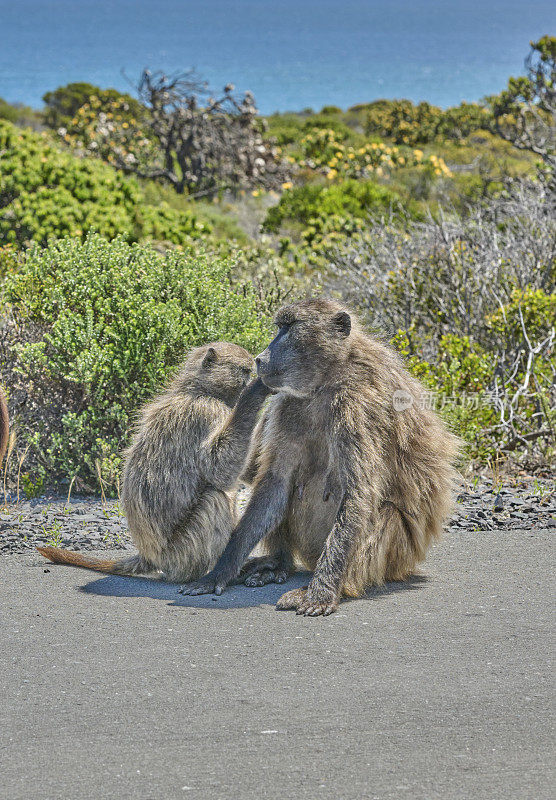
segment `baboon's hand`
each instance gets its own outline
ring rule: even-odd
[[[186,595],[194,596],[212,593],[216,595],[221,595],[228,582],[216,573],[211,572],[201,579],[184,585],[179,589],[179,593]]]
[[[245,388],[243,392],[243,396],[246,400],[249,398],[259,398],[264,399],[272,393],[272,389],[267,386],[259,377],[254,377]]]
[[[253,378],[252,385],[253,390],[254,390],[265,396],[271,394],[273,390],[264,383],[260,377]]]

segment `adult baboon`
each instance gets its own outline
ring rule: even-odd
[[[250,561],[242,571],[249,585],[285,580],[296,558],[314,573],[309,586],[283,594],[276,607],[312,616],[332,614],[342,596],[358,597],[372,584],[405,579],[424,558],[432,541],[440,535],[443,523],[450,510],[457,440],[423,401],[423,388],[404,368],[398,356],[388,347],[364,333],[352,315],[335,302],[315,298],[287,306],[277,314],[278,335],[256,361],[259,375],[268,387],[276,391],[256,432],[249,471],[255,474],[252,496],[244,514],[214,569],[204,578],[180,590],[185,594],[221,593],[226,584],[238,575],[253,546],[263,538],[268,556]]]
[[[260,409],[270,390],[257,378],[247,385],[254,363],[252,357],[241,347],[222,341],[193,350],[178,374],[165,391],[143,408],[132,443],[127,452],[122,485],[122,504],[138,554],[113,561],[97,559],[53,547],[38,547],[39,552],[54,562],[75,565],[113,574],[130,575],[161,570],[168,581],[190,580],[203,574],[213,566],[228,540],[236,521],[236,499],[238,479],[247,456],[250,438]]]
[[[9,418],[8,409],[4,392],[0,386],[0,468],[2,465],[4,456],[7,448],[9,436]]]

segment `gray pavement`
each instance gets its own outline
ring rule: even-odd
[[[553,797],[551,703],[552,630],[551,533],[547,531],[454,532],[433,550],[419,577],[406,584],[391,584],[361,600],[344,603],[331,618],[301,618],[290,612],[276,612],[271,605],[286,587],[234,587],[218,599],[182,597],[173,586],[141,579],[117,578],[45,563],[38,555],[6,555],[0,561],[2,596],[0,666],[3,684],[0,735],[0,795],[7,800],[155,799],[232,798],[419,799],[546,798]],[[304,576],[297,576],[288,586],[300,585]]]

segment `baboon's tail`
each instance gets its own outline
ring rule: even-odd
[[[36,547],[39,553],[55,563],[81,567],[105,573],[128,576],[148,573],[156,569],[139,555],[110,560],[86,556],[80,553],[50,546]]]
[[[8,445],[9,431],[9,419],[8,410],[4,394],[0,386],[0,467],[2,464],[3,458]]]

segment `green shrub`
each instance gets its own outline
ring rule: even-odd
[[[524,327],[530,340],[537,342],[548,335],[556,320],[556,293],[548,294],[542,289],[529,286],[522,289],[516,288],[512,291],[510,301],[490,316],[487,321],[487,329],[499,338],[501,346],[507,346],[516,341],[523,341],[523,329]],[[552,264],[552,273],[549,279],[552,283],[556,278],[556,265]]]
[[[399,330],[391,342],[402,355],[410,372],[421,380],[430,393],[429,401],[450,427],[465,443],[465,457],[485,464],[496,455],[503,439],[503,432],[496,429],[497,413],[493,403],[489,401],[488,391],[494,375],[495,365],[492,355],[466,336],[446,335],[441,338],[433,361],[426,361],[421,352],[417,353],[412,348],[406,332]]]
[[[92,229],[109,238],[120,235],[131,241],[147,238],[160,238],[181,245],[190,237],[197,237],[209,229],[199,223],[192,212],[178,211],[164,207],[160,209],[147,206],[137,182],[98,160],[79,158],[54,146],[46,136],[19,129],[0,119],[0,243],[15,243],[21,246],[33,240],[45,245],[50,237],[62,238],[68,236],[84,238]]]
[[[349,138],[353,132],[344,122],[335,115],[321,113],[311,117],[304,123],[303,128],[306,131],[313,131],[314,129],[333,130],[337,141],[343,141]]]
[[[285,191],[277,205],[269,209],[263,225],[264,230],[277,233],[284,222],[288,221],[305,226],[311,225],[321,227],[329,218],[336,217],[363,220],[372,210],[385,209],[399,205],[399,196],[387,188],[370,181],[365,182],[350,179],[340,183],[328,186],[314,184],[298,187]]]
[[[20,435],[31,448],[25,468],[33,461],[37,476],[46,475],[49,481],[77,476],[80,488],[98,488],[99,477],[114,490],[119,468],[119,456],[138,406],[160,387],[189,349],[204,342],[221,339],[232,340],[255,353],[269,337],[264,304],[250,285],[231,284],[232,259],[207,254],[198,249],[161,256],[148,246],[130,245],[120,238],[110,243],[95,233],[82,242],[70,239],[50,243],[46,248],[30,247],[19,269],[6,275],[3,293],[5,302],[11,306],[14,322],[7,344],[8,386],[25,388],[28,398],[19,427]]]
[[[288,113],[283,114],[277,113],[266,118],[266,136],[276,140],[277,144],[282,146],[294,143],[302,138],[303,132],[304,118],[298,114]]]
[[[0,118],[20,126],[29,126],[36,129],[42,126],[42,113],[20,103],[11,104],[0,97]]]
[[[413,145],[427,143],[440,139],[450,139],[459,140],[480,129],[489,129],[493,123],[492,112],[477,104],[463,103],[459,106],[450,108],[444,111],[438,107],[422,102],[416,105],[408,100],[379,100],[367,106],[367,115],[365,127],[367,134],[385,137],[393,140],[397,144]]]
[[[10,104],[0,97],[0,118],[16,124],[19,118],[19,112],[18,108],[14,105]]]
[[[104,89],[85,82],[74,82],[47,93],[42,97],[45,104],[44,119],[46,124],[53,129],[57,129],[62,126],[67,128],[72,126],[72,121],[80,108],[94,97],[100,101],[101,107],[108,106],[115,101],[124,101],[130,116],[137,116],[145,110],[138,101],[128,94],[124,94],[114,89]]]

